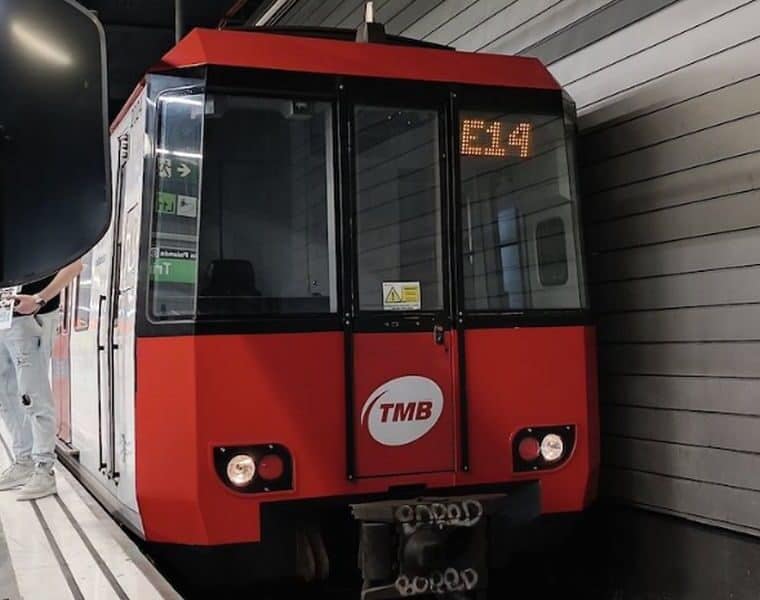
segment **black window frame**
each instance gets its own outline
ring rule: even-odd
[[[588,285],[585,266],[585,252],[582,244],[580,211],[582,204],[580,197],[575,197],[575,208],[578,215],[577,242],[579,250],[576,257],[580,282],[582,307],[553,309],[475,310],[465,308],[464,266],[465,252],[462,242],[463,225],[461,221],[462,191],[461,162],[455,159],[452,171],[453,181],[455,233],[452,240],[456,246],[455,258],[457,275],[457,320],[464,329],[586,325],[594,323],[588,304]],[[573,108],[566,93],[562,90],[493,88],[486,86],[452,86],[452,111],[453,115],[452,144],[458,157],[461,141],[459,124],[460,112],[473,111],[540,114],[553,115],[563,120],[563,125],[567,124],[567,111]],[[573,166],[568,158],[569,171],[568,175],[577,195],[577,173],[573,172]]]
[[[150,336],[335,331],[430,331],[436,326],[466,328],[502,328],[532,326],[584,325],[593,323],[589,307],[573,309],[530,309],[514,311],[464,311],[463,251],[461,236],[461,193],[459,112],[463,110],[503,111],[553,114],[568,120],[569,97],[561,90],[517,89],[406,80],[391,80],[228,67],[202,67],[148,76],[147,134],[154,141],[159,130],[155,99],[185,78],[196,78],[207,95],[216,93],[326,101],[332,105],[334,195],[337,313],[270,315],[241,319],[151,322],[147,317],[148,253],[155,193],[155,154],[146,153],[138,280],[142,290],[138,295],[137,318],[137,336]],[[356,157],[353,151],[354,109],[356,105],[399,107],[414,109],[439,109],[439,139],[442,215],[444,308],[440,311],[358,311],[355,208],[356,204],[354,170]],[[581,251],[578,257],[584,298],[588,305],[588,285],[582,235],[577,242]],[[576,199],[579,222],[582,202]],[[578,173],[570,172],[574,184]]]
[[[144,284],[138,296],[138,308],[140,315],[149,324],[161,328],[167,324],[180,327],[186,327],[192,324],[192,319],[180,318],[160,318],[153,315],[151,304],[153,300],[151,274],[153,267],[151,263],[151,254],[153,247],[157,213],[156,209],[159,180],[155,177],[158,170],[158,154],[156,150],[163,125],[163,119],[160,108],[161,100],[166,96],[179,96],[202,95],[205,103],[206,93],[206,84],[193,76],[186,79],[197,79],[192,83],[179,83],[175,85],[169,85],[160,90],[153,96],[150,104],[155,112],[154,123],[151,139],[151,151],[145,158],[145,181],[150,181],[149,193],[144,190],[142,207],[143,217],[141,240],[141,255],[145,260],[139,260],[138,281],[143,282],[140,274],[144,272]],[[202,204],[201,192],[203,181],[203,162],[201,158],[198,191],[199,200]],[[201,131],[201,151],[203,147],[203,131]],[[197,267],[197,240],[196,242],[196,269]],[[195,295],[197,296],[197,271]],[[144,301],[144,306],[139,306],[139,301]]]
[[[337,92],[334,76],[320,76],[264,70],[223,67],[206,67],[192,73],[182,70],[157,78],[155,87],[149,90],[149,97],[154,100],[153,109],[148,115],[148,135],[154,141],[160,130],[159,116],[155,101],[160,95],[176,87],[179,78],[191,77],[204,80],[198,84],[205,95],[226,94],[256,97],[287,98],[328,102],[331,106],[332,118],[334,191],[336,227],[336,276],[337,312],[259,315],[243,318],[225,318],[178,321],[152,321],[148,318],[149,302],[148,292],[149,272],[148,255],[155,198],[155,154],[146,155],[146,180],[143,200],[140,269],[138,277],[143,289],[138,298],[136,327],[138,336],[203,335],[207,334],[301,332],[342,330],[342,316],[341,229],[341,193],[339,186],[340,149]],[[200,202],[203,206],[202,180]]]
[[[416,81],[376,80],[353,78],[347,81],[344,102],[345,119],[341,124],[344,128],[348,146],[340,149],[344,164],[344,189],[347,202],[344,208],[351,219],[343,224],[344,234],[348,235],[347,255],[343,273],[350,273],[348,280],[350,295],[343,299],[349,310],[345,316],[353,322],[353,332],[377,332],[432,331],[437,324],[447,329],[451,327],[454,302],[453,293],[451,226],[451,194],[449,174],[451,170],[451,121],[450,106],[447,86],[436,84],[422,84]],[[438,112],[438,140],[442,242],[441,246],[442,272],[442,307],[437,310],[391,311],[361,309],[358,288],[358,236],[356,215],[358,190],[354,175],[356,167],[356,153],[353,146],[355,139],[355,109],[362,106],[386,108],[403,108],[413,110],[432,110]]]

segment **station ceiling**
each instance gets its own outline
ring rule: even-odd
[[[109,111],[112,118],[116,114],[146,70],[160,59],[173,45],[175,38],[175,0],[78,0],[82,5],[95,12],[105,28],[108,48],[109,94]],[[182,0],[185,30],[198,26],[215,28],[231,10],[237,19],[245,20],[256,14],[258,10],[270,3],[266,0]]]

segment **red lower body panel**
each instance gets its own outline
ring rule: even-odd
[[[595,337],[593,328],[575,327],[544,327],[540,328],[471,330],[466,333],[466,372],[468,407],[470,470],[458,476],[458,484],[471,484],[504,481],[506,475],[509,480],[536,479],[536,473],[513,474],[511,440],[516,432],[526,427],[550,425],[574,425],[576,429],[576,442],[572,457],[560,467],[540,474],[543,513],[582,510],[594,496],[599,464]]]
[[[444,343],[436,344],[430,332],[408,333],[361,333],[354,337],[354,403],[357,476],[362,477],[452,471],[454,466],[454,424],[455,404],[452,389],[452,357],[448,333],[444,338]]]
[[[137,345],[136,451],[138,501],[147,540],[198,546],[259,541],[260,537],[260,502],[386,492],[391,485],[424,484],[432,488],[541,479],[543,512],[580,510],[593,498],[598,464],[598,432],[594,332],[589,327],[554,328],[474,330],[466,332],[469,472],[461,470],[456,360],[453,367],[452,417],[443,423],[453,441],[441,450],[455,453],[455,469],[433,473],[378,476],[349,481],[346,476],[344,341],[342,332],[239,335],[139,339]],[[290,449],[294,465],[294,490],[248,495],[229,490],[215,473],[213,447],[279,443]],[[578,432],[573,456],[557,470],[543,473],[514,474],[511,462],[511,437],[524,426],[574,424]],[[387,373],[389,377],[406,376],[412,372]],[[450,351],[455,353],[457,340],[451,336]]]

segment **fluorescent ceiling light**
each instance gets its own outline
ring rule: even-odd
[[[70,66],[73,62],[71,56],[63,50],[48,42],[45,38],[46,36],[30,29],[23,24],[16,21],[11,24],[11,30],[17,40],[27,48],[49,61],[60,66]]]

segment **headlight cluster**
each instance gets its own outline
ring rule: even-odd
[[[518,472],[525,471],[533,471],[555,468],[567,460],[574,446],[575,440],[575,427],[571,425],[548,427],[531,427],[520,430],[513,439],[513,458],[514,470]]]
[[[267,444],[242,447],[236,446],[219,447],[214,449],[214,461],[217,473],[224,483],[231,488],[241,492],[267,492],[279,490],[292,489],[292,460],[289,452],[284,446],[277,444]]]

